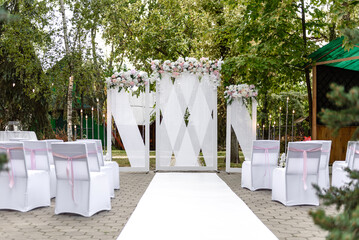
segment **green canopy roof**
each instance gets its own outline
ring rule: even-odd
[[[349,50],[345,50],[343,46],[342,47],[344,37],[340,37],[332,41],[326,45],[309,55],[310,60],[311,59],[319,65],[323,65],[341,68],[350,70],[359,71],[359,47],[355,46],[354,48]],[[328,61],[335,61],[333,62],[327,62]],[[351,59],[356,58],[358,59]]]

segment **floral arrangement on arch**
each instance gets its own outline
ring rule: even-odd
[[[238,84],[240,85],[233,85],[227,86],[225,91],[224,92],[224,96],[227,101],[227,104],[231,104],[232,103],[234,99],[242,99],[243,103],[247,105],[247,102],[252,100],[250,99],[253,97],[255,98],[258,94],[257,90],[256,90],[254,85],[242,84]]]
[[[223,62],[222,60],[210,60],[207,58],[202,57],[199,61],[195,58],[185,58],[180,57],[174,62],[167,60],[162,63],[160,60],[153,60],[151,63],[151,69],[154,71],[151,77],[156,81],[160,81],[162,74],[166,72],[171,74],[173,80],[177,78],[181,73],[187,72],[192,74],[196,74],[197,76],[201,77],[206,74],[209,74],[210,79],[216,88],[220,85],[220,74],[221,66]]]
[[[124,89],[129,92],[132,91],[134,94],[139,95],[140,93],[145,91],[145,86],[150,83],[149,82],[148,74],[146,72],[133,70],[128,70],[128,71],[117,73],[119,72],[115,72],[111,77],[107,79],[107,82],[110,88],[114,88],[118,86],[120,92],[123,88]]]

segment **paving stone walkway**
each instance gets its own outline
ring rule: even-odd
[[[5,240],[60,239],[58,240],[75,239],[99,239],[104,240],[117,238],[129,218],[153,177],[155,173],[151,172],[147,174],[141,173],[121,173],[121,189],[115,192],[116,198],[112,200],[112,210],[99,213],[90,218],[86,218],[70,214],[54,215],[54,201],[53,199],[51,207],[36,209],[26,213],[0,210],[0,239]],[[311,240],[320,239],[324,239],[326,233],[314,225],[307,212],[315,207],[302,206],[298,207],[285,207],[279,203],[271,201],[271,192],[266,190],[253,192],[240,188],[240,174],[228,174],[222,172],[218,174],[231,188],[251,209],[276,236],[280,239],[306,239]],[[328,212],[335,213],[334,208],[330,208]]]

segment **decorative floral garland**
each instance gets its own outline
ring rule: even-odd
[[[110,88],[114,88],[118,86],[120,92],[123,88],[124,89],[129,92],[130,90],[135,94],[139,95],[138,94],[145,91],[145,87],[149,82],[148,74],[146,72],[133,70],[128,70],[130,71],[122,72],[118,73],[118,72],[114,73],[110,78],[107,78],[107,83]]]
[[[207,58],[202,57],[199,61],[194,58],[185,58],[180,57],[177,61],[173,62],[169,60],[164,61],[162,65],[161,60],[153,60],[151,63],[151,69],[154,71],[151,77],[156,81],[160,81],[163,73],[170,73],[173,80],[177,78],[180,74],[186,72],[197,75],[201,77],[206,74],[208,74],[211,80],[214,85],[214,87],[218,87],[220,84],[220,74],[221,66],[223,62],[222,60],[210,60]]]
[[[249,99],[250,102],[251,97],[256,97],[258,94],[257,90],[256,90],[254,85],[242,84],[238,84],[240,85],[233,85],[227,86],[225,91],[224,92],[224,96],[227,101],[227,104],[231,104],[232,103],[234,99],[239,99],[241,98],[244,102],[246,104]]]

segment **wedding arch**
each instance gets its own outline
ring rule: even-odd
[[[108,160],[112,159],[112,140],[112,117],[120,135],[123,144],[131,167],[120,167],[120,171],[149,171],[149,99],[149,87],[150,83],[147,73],[134,70],[129,70],[131,71],[116,73],[107,79],[107,153],[106,157]],[[138,127],[139,124],[144,125],[145,129],[144,140]],[[142,123],[138,123],[138,118],[139,114],[143,120]],[[135,101],[143,104],[136,105],[130,104]]]
[[[241,172],[241,168],[237,168],[231,167],[231,129],[233,128],[234,131],[246,161],[247,160],[250,160],[252,151],[252,144],[253,140],[256,140],[256,132],[257,110],[257,102],[255,97],[257,96],[257,92],[254,87],[254,85],[241,84],[239,85],[231,85],[227,87],[225,93],[225,97],[227,100],[227,114],[226,137],[226,172]]]
[[[217,170],[217,87],[220,82],[220,72],[222,62],[217,60],[213,61],[203,57],[199,61],[193,58],[180,58],[174,62],[166,61],[162,63],[158,60],[152,62],[153,77],[156,81],[156,170],[169,170],[173,171],[180,170],[190,170]]]

